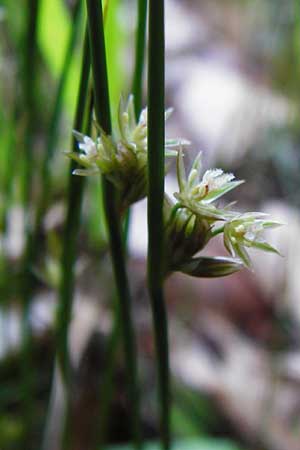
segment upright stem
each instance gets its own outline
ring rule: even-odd
[[[117,351],[119,347],[120,339],[120,333],[121,323],[118,305],[116,305],[115,311],[114,324],[107,342],[105,364],[105,370],[99,392],[101,401],[101,420],[97,424],[97,433],[95,433],[95,440],[97,444],[97,448],[101,450],[106,447],[107,427],[111,409],[111,399],[113,392],[113,379],[116,362]]]
[[[137,25],[136,29],[135,50],[135,61],[133,77],[132,84],[132,93],[134,97],[134,102],[135,116],[137,121],[138,121],[142,106],[143,80],[144,67],[145,59],[145,48],[146,30],[147,8],[147,0],[137,0],[137,4],[138,8],[137,13]],[[124,241],[126,245],[128,239],[130,224],[131,212],[129,208],[125,215],[124,226]]]
[[[161,416],[161,427],[162,447],[166,450],[170,448],[170,399],[169,376],[169,363],[167,317],[164,301],[163,287],[164,267],[164,246],[163,213],[164,180],[165,170],[164,153],[165,131],[165,116],[164,112],[165,88],[165,73],[164,18],[164,0],[149,0],[149,48],[148,83],[148,230],[149,234],[148,247],[148,283],[152,309],[157,357],[157,368],[159,388],[159,397]]]
[[[62,428],[61,442],[63,447],[67,449],[69,442],[70,396],[71,374],[70,359],[68,345],[68,332],[71,319],[73,302],[74,284],[74,268],[77,246],[77,241],[80,223],[81,208],[84,188],[84,178],[72,175],[73,170],[78,166],[73,160],[70,165],[66,217],[64,231],[61,264],[61,278],[59,288],[59,300],[57,312],[56,328],[57,350],[57,362],[63,384],[65,396],[65,410],[64,425]],[[90,73],[90,57],[88,31],[86,27],[83,49],[80,80],[75,114],[73,128],[78,131],[88,133],[90,127],[92,106],[88,101],[88,92]],[[50,401],[49,405],[46,428],[43,445],[43,449],[51,448],[49,442],[52,438],[51,434],[52,410],[52,402]],[[78,151],[76,139],[72,135],[72,152]],[[55,373],[56,369],[54,368],[52,387],[53,393],[56,387],[57,377]]]
[[[39,0],[27,0],[28,19],[26,25],[24,63],[23,69],[24,79],[24,104],[25,118],[24,149],[23,170],[21,182],[22,184],[22,196],[25,220],[25,230],[27,242],[30,242],[31,238],[30,203],[31,198],[33,163],[33,149],[36,111],[35,98],[35,85],[37,70],[37,30],[39,7],[40,3]],[[22,303],[22,360],[21,364],[22,380],[22,389],[24,408],[24,439],[23,446],[28,447],[29,445],[33,411],[32,405],[33,389],[33,383],[32,352],[33,348],[32,341],[32,334],[30,320],[30,270],[28,262],[31,256],[31,246],[26,246],[21,264],[20,294]]]
[[[135,46],[135,66],[134,71],[132,88],[132,92],[134,96],[134,102],[136,118],[138,118],[141,110],[142,104],[142,93],[143,77],[145,54],[146,25],[147,11],[147,0],[137,0],[138,4],[137,21],[136,39]]]
[[[140,434],[139,407],[139,397],[137,375],[137,360],[134,328],[130,309],[131,305],[131,301],[125,263],[126,262],[122,236],[120,216],[117,209],[116,194],[115,190],[111,183],[103,178],[103,194],[105,213],[108,227],[108,231],[112,261],[117,290],[117,295],[119,303],[119,310],[121,318],[121,327],[127,371],[132,422],[134,433],[135,448],[140,448],[141,439]],[[102,2],[98,0],[86,0],[87,7],[90,41],[92,68],[94,84],[95,102],[95,110],[97,122],[107,134],[111,134],[112,130],[109,97],[104,34],[102,11]]]
[[[50,123],[46,152],[43,163],[41,180],[42,186],[42,190],[36,212],[34,223],[28,217],[26,221],[27,232],[26,239],[26,246],[23,259],[21,293],[24,303],[27,305],[24,314],[25,318],[28,313],[32,298],[32,278],[30,272],[36,261],[38,250],[36,243],[42,218],[44,212],[51,187],[50,184],[50,170],[49,166],[57,139],[58,130],[61,114],[64,89],[71,62],[75,47],[76,39],[78,33],[80,18],[80,0],[75,6],[73,17],[73,24],[65,57],[65,60],[59,82]],[[31,148],[28,147],[30,165],[26,163],[25,168],[24,203],[27,212],[30,199],[30,186],[32,175],[32,161]],[[68,239],[63,241],[66,245],[73,238],[67,233]],[[29,108],[32,108],[33,99],[30,98]],[[30,79],[32,69],[30,65],[30,74],[26,76]],[[67,270],[72,270],[71,266],[67,265]],[[72,214],[76,215],[76,206]],[[75,202],[79,201],[79,198],[75,198]],[[28,52],[31,56],[32,51]],[[69,320],[67,316],[65,320]],[[29,79],[26,82],[29,84]]]
[[[25,143],[24,166],[23,183],[22,187],[23,191],[23,199],[26,210],[30,202],[32,179],[32,164],[33,160],[32,156],[33,140],[33,136],[35,125],[35,117],[36,113],[35,102],[35,85],[37,70],[37,31],[38,17],[40,2],[39,0],[27,0],[28,19],[25,40],[24,65],[24,85],[25,121],[26,128],[24,145]]]
[[[57,318],[57,328],[58,358],[64,381],[67,381],[69,371],[68,336],[68,330],[71,317],[73,293],[74,289],[74,266],[76,251],[80,217],[84,182],[84,178],[72,175],[73,170],[75,169],[76,163],[72,162],[70,169],[66,219],[65,224],[61,264],[62,266],[62,276],[59,291],[59,302]],[[89,40],[87,30],[86,30],[84,42],[81,73],[78,97],[74,121],[74,130],[81,132],[86,132],[90,124],[88,119],[85,127],[84,125],[84,119],[88,96],[88,86],[90,70],[90,61]],[[77,146],[76,139],[72,136],[72,151],[78,151]]]
[[[293,34],[294,54],[294,61],[295,73],[294,71],[295,79],[295,86],[298,86],[298,82],[300,75],[300,7],[299,2],[298,0],[294,0],[294,30]]]
[[[7,231],[7,222],[9,210],[11,206],[13,189],[14,181],[16,177],[16,172],[14,163],[16,156],[16,152],[18,137],[17,129],[18,105],[19,101],[16,99],[14,99],[14,103],[13,110],[11,116],[9,128],[10,128],[9,135],[5,157],[4,166],[2,200],[2,205],[0,223],[0,228],[4,235]]]
[[[51,191],[51,175],[50,164],[52,160],[59,133],[59,127],[61,119],[64,93],[70,70],[81,22],[81,0],[76,1],[72,14],[72,24],[65,54],[64,61],[60,77],[58,81],[58,85],[53,105],[52,115],[51,115],[47,139],[45,152],[42,163],[41,178],[41,192],[38,203],[35,224],[35,236],[38,233],[44,213],[47,208],[49,200],[49,194]]]

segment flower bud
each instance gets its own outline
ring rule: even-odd
[[[169,199],[166,199],[164,207],[165,223],[166,261],[167,271],[173,271],[175,267],[183,261],[185,261],[190,258],[204,247],[210,238],[210,226],[207,220],[198,217],[185,208],[176,208]]]

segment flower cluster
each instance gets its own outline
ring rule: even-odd
[[[74,134],[79,143],[79,153],[75,152],[70,152],[66,154],[78,163],[83,168],[78,168],[73,171],[74,175],[86,176],[100,173],[107,177],[116,187],[121,192],[121,210],[123,211],[130,205],[146,196],[147,184],[147,109],[144,109],[141,113],[138,121],[136,122],[132,95],[125,105],[121,98],[118,111],[118,129],[115,137],[109,136],[99,127],[99,137],[95,140],[74,130]],[[165,145],[165,156],[176,156],[176,149],[182,144],[187,144],[187,141],[176,140],[166,140]],[[169,117],[172,111],[170,108],[165,114],[165,120]]]
[[[268,220],[265,214],[252,212],[242,214],[231,210],[232,203],[221,208],[214,203],[221,197],[244,182],[243,180],[235,180],[233,173],[225,173],[220,169],[207,170],[201,178],[201,152],[196,158],[187,177],[182,151],[178,151],[177,160],[177,175],[179,191],[174,193],[177,203],[166,197],[165,203],[166,237],[167,246],[166,267],[167,272],[177,270],[196,276],[223,276],[238,270],[243,266],[251,267],[251,262],[246,248],[254,248],[278,254],[277,250],[264,240],[262,231],[280,226],[279,222]],[[224,245],[230,254],[230,258],[208,258],[203,257],[193,258],[194,255],[204,248],[208,241],[216,235],[223,233]]]
[[[252,212],[252,213],[238,214],[224,225],[224,244],[229,253],[234,257],[238,257],[242,260],[246,267],[251,267],[251,262],[246,248],[256,248],[265,251],[279,254],[278,250],[265,241],[263,235],[264,229],[269,229],[276,228],[282,225],[281,223],[274,221],[267,220],[265,214]]]
[[[235,179],[234,175],[230,173],[225,173],[220,169],[207,170],[200,180],[201,168],[201,152],[199,153],[194,162],[188,177],[186,175],[182,151],[179,150],[177,160],[177,175],[179,187],[179,192],[174,194],[179,203],[195,214],[210,221],[223,220],[230,217],[231,213],[225,209],[218,209],[213,203],[222,196],[243,183],[245,181]]]
[[[165,271],[166,275],[173,271],[179,271],[193,276],[204,277],[216,277],[228,275],[239,270],[243,267],[252,267],[247,248],[255,248],[269,252],[277,253],[279,252],[263,239],[263,230],[281,226],[278,222],[268,220],[265,214],[252,212],[242,214],[231,210],[232,204],[221,207],[216,203],[221,197],[242,184],[244,180],[236,180],[232,173],[225,173],[220,169],[209,169],[202,176],[201,153],[196,157],[188,176],[186,173],[182,148],[188,141],[177,139],[165,141],[165,156],[177,156],[177,175],[179,191],[174,193],[174,201],[165,194],[164,209],[165,235],[166,248],[165,255]],[[109,136],[99,127],[99,136],[94,140],[90,137],[74,131],[78,144],[79,151],[67,153],[69,157],[77,162],[79,166],[72,174],[84,176],[101,173],[114,184],[120,194],[120,213],[124,212],[131,204],[145,197],[147,192],[147,108],[142,111],[137,121],[135,117],[133,96],[130,96],[126,104],[121,99],[118,111],[118,129],[113,136]],[[203,257],[195,255],[204,248],[210,239],[219,234],[223,234],[224,245],[230,255],[229,257]],[[172,109],[165,111],[165,121],[170,116]]]

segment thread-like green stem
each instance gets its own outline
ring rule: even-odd
[[[50,120],[45,152],[42,163],[41,174],[41,192],[37,209],[35,224],[35,234],[38,233],[44,213],[48,205],[50,192],[51,192],[51,173],[50,166],[54,153],[59,133],[59,127],[62,113],[64,93],[69,73],[70,73],[71,65],[81,24],[81,1],[77,0],[72,12],[72,24],[64,58],[63,66],[62,68],[54,101],[52,113]]]
[[[142,107],[142,97],[143,77],[145,57],[145,48],[146,30],[147,8],[147,0],[137,0],[138,5],[137,20],[136,38],[135,45],[135,63],[133,79],[132,88],[132,92],[134,96],[134,104],[136,117],[137,119],[139,115]]]
[[[132,91],[134,98],[134,105],[136,120],[138,120],[142,107],[143,78],[145,58],[145,48],[146,30],[147,8],[147,0],[137,0],[137,25],[136,29],[135,50],[135,60],[133,76],[132,87]],[[125,244],[127,244],[130,225],[131,212],[129,208],[125,215],[124,226],[124,240]]]
[[[70,168],[68,193],[66,219],[65,224],[61,264],[62,268],[62,276],[59,291],[59,304],[57,318],[57,330],[58,358],[64,381],[68,380],[69,366],[69,358],[67,340],[68,330],[71,317],[72,303],[74,287],[74,267],[81,210],[82,199],[84,184],[84,178],[72,175],[73,170],[76,168],[76,163],[72,161]],[[87,132],[89,127],[90,119],[86,120],[87,124],[84,127],[84,119],[88,96],[88,89],[90,69],[90,61],[89,40],[87,30],[86,32],[84,42],[81,73],[78,97],[74,121],[74,129],[80,132]],[[76,139],[72,136],[72,151],[78,151]]]
[[[300,74],[300,7],[299,2],[298,0],[294,0],[294,30],[293,35],[294,53],[294,57],[295,65],[294,63],[295,70],[294,74],[295,78],[295,85],[297,86],[298,81]]]
[[[24,206],[25,228],[27,243],[31,242],[30,204],[32,185],[34,136],[36,111],[35,92],[37,72],[37,28],[40,2],[37,0],[28,0],[27,5],[28,16],[26,26],[24,61],[23,68],[24,84],[23,88],[24,108],[24,123],[25,127],[24,138],[24,151],[23,168],[21,181],[23,208]],[[32,245],[27,245],[21,262],[20,279],[20,295],[22,303],[22,359],[21,364],[24,424],[24,428],[23,445],[26,447],[30,446],[30,434],[32,430],[33,412],[33,397],[34,393],[33,364],[32,360],[33,356],[33,350],[32,333],[30,321],[30,270],[28,262],[30,261]]]
[[[18,106],[18,102],[15,98],[15,102],[11,119],[9,135],[5,157],[3,177],[3,187],[2,194],[3,196],[2,201],[2,205],[0,223],[0,228],[3,233],[6,233],[7,229],[7,225],[8,213],[11,205],[12,199],[13,186],[16,176],[16,172],[14,163],[16,156],[17,140],[17,126]]]
[[[97,448],[100,450],[105,447],[108,421],[111,408],[111,399],[113,392],[113,377],[116,364],[116,358],[118,347],[119,349],[121,323],[118,305],[117,306],[115,313],[114,323],[108,340],[106,354],[105,365],[106,369],[103,377],[103,381],[100,388],[101,410],[101,418],[100,423],[97,423],[97,433],[95,433]]]
[[[71,319],[73,301],[74,285],[74,267],[76,254],[82,202],[84,186],[84,178],[72,175],[73,170],[78,166],[73,160],[70,165],[67,204],[61,263],[61,279],[59,289],[59,299],[56,324],[57,356],[58,367],[60,371],[64,387],[65,397],[65,417],[63,430],[61,440],[63,448],[68,448],[69,442],[69,433],[71,405],[70,390],[72,382],[71,377],[71,368],[68,345],[68,332]],[[88,102],[89,94],[90,56],[88,32],[86,27],[83,49],[81,68],[81,72],[73,128],[80,132],[89,133],[91,124],[92,104],[92,97]],[[46,426],[46,432],[43,444],[43,449],[49,449],[49,445],[48,426]],[[72,152],[78,151],[76,139],[72,135]],[[50,400],[47,422],[51,421],[51,402]],[[55,387],[56,377],[54,368],[53,381],[53,390]]]
[[[131,307],[131,301],[128,281],[125,264],[126,260],[123,244],[120,215],[117,209],[117,198],[115,190],[111,183],[103,178],[103,198],[109,238],[113,269],[115,277],[117,292],[117,296],[119,303],[119,311],[121,318],[121,327],[127,371],[130,404],[135,447],[140,448],[141,439],[140,434],[139,407],[139,399],[137,369],[137,359],[134,328],[130,309]],[[102,2],[98,0],[86,0],[87,7],[90,41],[92,69],[94,83],[95,103],[95,110],[97,122],[107,134],[111,134],[112,130],[109,97],[103,20],[102,13]]]
[[[39,202],[35,216],[35,223],[33,224],[27,219],[27,227],[26,246],[23,260],[22,273],[21,293],[23,300],[29,309],[32,297],[32,284],[31,269],[34,265],[36,261],[38,250],[36,243],[38,237],[40,225],[51,187],[50,184],[50,163],[57,140],[59,123],[61,116],[63,101],[63,96],[75,46],[80,23],[80,1],[78,1],[73,10],[73,24],[70,35],[60,79],[59,81],[52,114],[51,118],[45,156],[43,161],[41,181],[42,185],[42,191],[39,200]],[[28,209],[30,197],[30,181],[28,180],[24,187],[24,203]],[[33,169],[26,164],[26,178],[31,177],[31,170]],[[29,160],[32,161],[31,150]],[[33,99],[30,99],[30,106]]]
[[[32,180],[33,158],[32,159],[33,149],[33,135],[34,131],[36,110],[35,99],[35,85],[37,74],[37,29],[40,0],[27,0],[27,6],[28,16],[26,33],[25,38],[24,67],[23,66],[24,84],[25,133],[24,146],[25,144],[23,183],[22,188],[24,207],[25,205],[26,211],[30,201]]]
[[[170,401],[168,340],[167,317],[163,294],[164,258],[163,206],[165,166],[164,156],[165,126],[164,102],[165,98],[165,65],[164,10],[164,0],[149,0],[149,51],[148,74],[148,231],[149,235],[148,246],[148,283],[152,309],[157,359],[157,366],[159,398],[161,418],[160,422],[161,430],[162,448],[166,450],[170,448]]]

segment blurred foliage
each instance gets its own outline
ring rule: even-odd
[[[239,450],[236,445],[227,441],[212,439],[208,439],[202,438],[204,439],[193,439],[177,441],[173,444],[171,450]],[[144,446],[144,450],[158,450],[161,448],[159,443],[149,443]],[[110,447],[106,450],[133,450],[133,446],[115,446],[114,447]]]
[[[21,171],[24,150],[24,93],[22,89],[22,78],[27,1],[2,0],[0,14],[0,207],[1,221],[7,205],[9,214],[20,207]],[[236,5],[242,12],[242,17],[248,25],[247,48],[250,63],[261,67],[266,84],[292,102],[298,112],[300,78],[300,6],[298,0],[220,0],[215,2],[220,7]],[[34,293],[55,291],[61,275],[59,265],[62,242],[63,213],[56,211],[57,206],[64,206],[70,168],[62,153],[70,145],[71,125],[77,95],[84,24],[83,17],[76,51],[63,95],[63,113],[59,125],[59,141],[55,149],[55,158],[50,170],[54,180],[50,194],[50,204],[37,240],[38,260],[29,269],[33,282]],[[34,93],[38,108],[38,115],[33,127],[34,134],[33,153],[33,208],[41,189],[40,167],[45,148],[51,113],[72,24],[70,9],[71,2],[60,0],[42,0],[38,26],[38,74]],[[266,197],[276,196],[299,208],[300,135],[299,116],[297,112],[293,125],[269,129],[262,137],[260,148],[253,151],[247,158],[246,170],[255,174],[253,185],[248,184],[249,196],[244,197],[251,202],[251,195],[257,195],[257,188]],[[172,426],[179,441],[174,444],[173,450],[238,450],[234,440],[239,440],[209,399],[186,387],[175,386]],[[109,82],[113,118],[121,94],[127,95],[132,71],[129,67],[134,46],[132,24],[126,22],[134,8],[135,1],[110,0],[106,28]],[[23,394],[20,385],[20,353],[18,348],[12,351],[5,329],[1,324],[1,338],[7,346],[6,350],[13,353],[13,361],[7,357],[0,361],[0,378],[2,386],[0,393],[0,449],[21,449],[24,430],[21,403]],[[91,265],[97,266],[106,249],[107,238],[105,229],[101,186],[96,178],[87,181],[79,243],[79,260],[86,258]],[[50,389],[52,368],[54,357],[54,339],[51,333],[46,347],[40,336],[34,344],[40,349],[32,356],[35,364],[34,384],[34,416],[36,421],[32,441],[37,447],[42,435]],[[1,315],[8,309],[19,314],[21,301],[18,291],[21,255],[7,253],[7,231],[1,223],[0,297]],[[117,401],[122,404],[124,395],[122,386],[118,386]],[[131,446],[109,447],[110,450],[132,450]],[[156,450],[160,445],[148,443],[144,450]],[[232,441],[204,437],[211,436],[230,436]],[[89,288],[89,279],[82,269],[85,288]],[[99,281],[95,288],[100,292],[103,287]],[[23,220],[18,215],[14,223]],[[22,241],[22,235],[12,238]],[[104,258],[104,266],[109,266]]]

